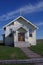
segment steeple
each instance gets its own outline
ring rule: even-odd
[[[21,11],[21,7],[20,10],[20,17],[22,15]]]

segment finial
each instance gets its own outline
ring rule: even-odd
[[[20,9],[20,17],[21,15],[21,7]]]

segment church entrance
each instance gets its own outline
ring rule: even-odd
[[[25,41],[25,33],[18,33],[18,41]]]

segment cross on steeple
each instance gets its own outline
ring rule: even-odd
[[[21,7],[20,9],[20,17],[21,15]]]

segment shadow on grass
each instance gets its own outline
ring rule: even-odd
[[[14,47],[14,44],[10,45],[5,45],[5,43],[0,43],[0,46],[5,46]]]

